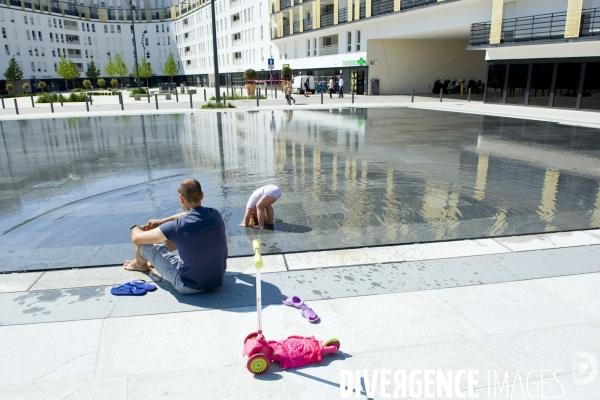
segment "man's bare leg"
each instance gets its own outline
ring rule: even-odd
[[[134,271],[149,271],[151,267],[151,264],[145,260],[141,254],[139,245],[136,245],[134,251],[136,259],[134,260],[127,260],[123,265],[124,269]]]

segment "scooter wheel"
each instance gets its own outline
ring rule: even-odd
[[[335,338],[333,338],[326,340],[322,345],[323,347],[331,345],[335,346],[338,351],[340,347],[340,342],[339,340]]]
[[[244,345],[248,340],[252,339],[256,339],[258,335],[257,331],[252,333],[248,334],[244,340]]]
[[[270,364],[270,360],[262,353],[258,353],[251,356],[248,360],[246,365],[248,370],[252,373],[256,375],[264,373],[269,368]]]

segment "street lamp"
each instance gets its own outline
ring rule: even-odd
[[[211,7],[212,25],[213,47],[213,58],[215,81],[215,92],[216,90],[215,98],[217,103],[221,102],[220,101],[220,87],[219,83],[220,83],[218,64],[217,43],[216,27],[215,6],[215,0],[211,0]]]
[[[134,16],[134,7],[132,3],[132,0],[129,0],[130,7],[131,13],[131,27],[133,35],[134,51],[134,62],[136,70],[137,81],[137,85],[138,89],[141,89],[139,70],[138,62],[137,49],[137,45],[135,33]]]

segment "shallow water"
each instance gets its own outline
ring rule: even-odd
[[[288,252],[496,236],[600,227],[600,132],[595,129],[516,119],[410,109],[356,109],[208,113],[38,120],[1,122],[0,180],[0,271],[24,270],[118,264],[133,254],[128,235],[130,226],[179,212],[176,190],[178,182],[188,175],[199,179],[205,192],[204,205],[220,209],[227,227],[230,256],[251,254],[251,239],[262,238],[264,253]],[[276,183],[284,193],[275,206],[275,230],[261,231],[238,227],[249,195],[254,189],[268,183]]]

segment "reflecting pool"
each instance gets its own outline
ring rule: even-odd
[[[220,209],[227,227],[229,252],[231,256],[251,254],[251,240],[261,238],[265,253],[290,252],[496,236],[600,227],[600,132],[594,129],[527,120],[401,108],[370,109],[349,108],[328,110],[260,111],[58,119],[0,122],[0,271],[26,270],[119,264],[132,255],[128,227],[179,212],[176,189],[180,180],[189,176],[199,179],[205,193],[204,205]],[[268,183],[276,183],[284,193],[275,206],[275,230],[261,231],[239,227],[247,199],[254,189]]]

